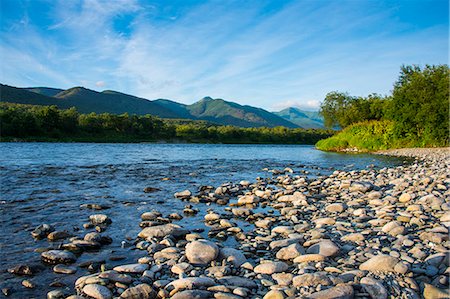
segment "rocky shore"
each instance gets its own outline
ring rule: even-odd
[[[203,186],[198,190],[184,190],[173,195],[186,203],[184,210],[167,215],[162,211],[146,211],[135,221],[142,229],[132,242],[134,248],[143,254],[135,263],[110,267],[107,262],[89,266],[92,274],[78,278],[74,285],[75,294],[69,294],[63,289],[50,291],[47,295],[48,299],[61,298],[130,298],[215,298],[219,299],[262,298],[266,299],[291,298],[450,298],[449,285],[450,171],[450,151],[446,149],[410,149],[380,152],[379,154],[408,156],[416,159],[410,163],[394,168],[336,171],[329,175],[310,179],[289,169],[271,170],[271,177],[217,186]],[[44,223],[32,232],[33,237],[67,240],[62,246],[41,252],[41,260],[58,273],[74,274],[78,269],[77,258],[86,251],[95,250],[112,242],[106,235],[108,227],[114,220],[109,218],[105,210],[91,216],[78,236],[73,236]],[[210,209],[203,219],[208,226],[207,239],[198,231],[177,224],[178,220],[198,212],[195,205],[209,205]],[[18,265],[9,272],[24,275],[33,274],[33,269],[25,265]],[[33,288],[32,281],[25,279],[22,285]],[[232,246],[223,246],[226,239],[233,239]],[[89,208],[102,210],[102,206]]]

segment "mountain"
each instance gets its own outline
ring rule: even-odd
[[[274,114],[260,108],[245,105],[243,106],[233,102],[229,102],[222,99],[213,99],[209,97],[206,97],[201,100],[191,105],[187,106],[187,109],[191,115],[199,119],[205,120],[225,125],[233,125],[243,127],[258,127],[265,126],[269,127],[282,126],[293,128],[298,127],[298,126]]]
[[[10,102],[22,104],[43,105],[59,105],[59,100],[58,99],[41,94],[30,91],[25,88],[19,88],[6,85],[0,84],[0,100],[3,102]],[[68,108],[66,107],[60,107],[63,108]]]
[[[149,114],[165,118],[175,118],[179,117],[176,113],[149,100],[137,97],[114,91],[107,90],[102,92],[98,92],[81,87],[75,87],[58,93],[55,97],[71,103],[80,113],[91,113],[89,112],[101,113],[105,112],[115,114],[120,114],[125,113],[142,115]]]
[[[195,119],[196,117],[190,114],[189,110],[187,108],[188,106],[171,100],[165,99],[156,99],[158,100],[154,100],[154,102],[176,113],[179,117],[179,118],[186,119]]]
[[[258,127],[265,126],[269,127],[282,126],[295,128],[299,126],[281,117],[260,108],[239,104],[221,99],[214,99],[206,97],[191,105],[187,105],[164,99],[159,99],[153,101],[110,90],[99,92],[81,87],[76,87],[65,90],[53,88],[39,87],[19,88],[0,84],[0,100],[4,102],[38,105],[55,105],[62,109],[74,107],[81,113],[105,113],[120,114],[125,113],[142,115],[149,114],[165,118],[171,118],[197,120],[202,120],[223,125],[232,125],[242,127]]]
[[[23,88],[29,91],[44,95],[46,96],[53,97],[57,94],[65,90],[61,89],[44,87],[31,87],[29,88]]]
[[[285,109],[278,112],[272,112],[275,114],[301,127],[306,128],[320,129],[324,128],[324,124],[323,117],[316,111],[305,111],[294,107],[290,107]]]
[[[80,113],[91,113],[89,112],[120,114],[124,113],[145,115],[143,114],[149,114],[165,118],[177,118],[179,117],[175,112],[148,100],[125,94],[113,91],[108,91],[98,92],[81,87],[76,87],[66,90],[62,90],[52,97],[46,96],[40,93],[48,93],[52,91],[57,91],[57,89],[43,88],[18,88],[5,85],[0,85],[0,100],[4,102],[10,102],[23,104],[44,105],[55,105],[62,109],[66,109],[75,106]],[[37,93],[29,90],[36,90],[41,92]]]

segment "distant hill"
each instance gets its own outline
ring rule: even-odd
[[[318,111],[305,111],[294,107],[290,107],[285,109],[278,112],[272,112],[275,114],[301,127],[305,128],[309,128],[320,129],[324,128],[324,123],[323,118]]]
[[[165,118],[181,119],[202,120],[223,125],[232,125],[242,127],[268,127],[283,126],[291,128],[300,127],[298,125],[263,109],[239,104],[221,99],[214,99],[206,97],[190,106],[165,99],[160,99],[153,101],[110,90],[99,92],[81,87],[76,87],[65,90],[53,88],[39,87],[19,88],[0,84],[0,100],[4,102],[38,105],[55,105],[63,109],[74,107],[81,113],[105,113],[120,114],[125,113],[142,115],[149,114]]]
[[[31,87],[29,88],[23,88],[29,91],[44,95],[47,96],[52,97],[65,90],[61,89],[44,87]]]
[[[158,100],[154,100],[154,102],[176,113],[180,118],[187,119],[196,119],[196,117],[190,114],[189,109],[188,111],[187,105],[176,102],[171,100],[165,99],[156,99]]]
[[[42,105],[55,105],[63,109],[74,107],[81,113],[107,113],[120,114],[124,113],[144,115],[149,114],[165,118],[178,118],[178,115],[172,111],[151,101],[117,92],[111,91],[98,92],[81,87],[76,87],[66,90],[62,90],[52,97],[49,97],[42,94],[30,91],[31,90],[36,90],[47,93],[51,90],[55,91],[58,89],[42,88],[18,88],[5,85],[0,85],[0,97],[1,101],[25,104]]]
[[[6,85],[0,84],[0,100],[3,102],[9,102],[22,104],[43,105],[55,105],[60,106],[59,100],[55,98],[51,97],[38,93],[32,92],[25,88],[18,88]],[[68,108],[66,107],[61,107],[62,108]]]
[[[206,97],[201,100],[191,105],[187,106],[187,108],[191,115],[199,119],[206,120],[226,125],[233,125],[243,127],[258,127],[265,126],[269,127],[282,126],[293,128],[298,126],[274,114],[260,108],[245,105],[243,106],[233,102],[229,102],[221,99],[213,99],[209,97]]]

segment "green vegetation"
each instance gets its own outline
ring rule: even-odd
[[[391,148],[410,147],[432,147],[449,145],[449,81],[450,73],[448,65],[430,66],[426,65],[423,69],[417,66],[402,66],[399,80],[395,83],[392,96],[386,97],[371,95],[366,98],[350,96],[346,93],[333,92],[328,94],[321,106],[321,113],[324,117],[325,125],[329,127],[336,125],[344,128],[341,132],[326,140],[322,140],[316,144],[317,149],[337,151],[355,148],[361,151],[372,151]]]
[[[191,105],[187,105],[168,100],[161,99],[153,101],[110,90],[99,92],[81,87],[76,87],[65,90],[44,87],[18,88],[0,84],[0,100],[4,102],[37,105],[54,105],[61,109],[67,109],[74,107],[81,113],[87,114],[93,112],[99,114],[103,113],[120,114],[126,113],[140,115],[150,115],[164,118],[181,119],[204,120],[223,125],[230,125],[242,127],[270,127],[283,126],[293,128],[299,127],[296,124],[265,110],[249,106],[245,106],[219,99],[205,98]]]
[[[163,120],[150,115],[138,116],[125,113],[120,115],[106,113],[98,114],[94,113],[84,114],[79,114],[75,108],[61,110],[54,106],[38,106],[4,103],[0,103],[0,112],[1,134],[3,141],[19,140],[30,141],[75,141],[98,142],[153,142],[157,141],[184,142],[233,143],[273,143],[296,144],[314,144],[319,140],[331,136],[333,132],[325,130],[290,129],[283,127],[269,128],[265,127],[257,128],[241,128],[233,126],[219,126],[203,121],[177,120]]]

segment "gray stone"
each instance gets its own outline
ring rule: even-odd
[[[341,285],[339,286],[333,287],[325,290],[314,293],[306,297],[308,299],[352,299],[354,296],[354,291],[352,286],[350,285]]]
[[[111,299],[112,297],[112,292],[106,287],[101,285],[95,284],[88,284],[83,287],[83,293],[93,298],[98,299]]]
[[[369,277],[365,277],[360,280],[360,283],[364,290],[370,295],[372,299],[387,299],[388,295],[388,293],[386,289],[381,282],[375,279]]]
[[[186,246],[185,254],[189,261],[194,264],[199,264],[204,265],[209,263],[217,258],[219,251],[218,246],[214,243],[210,241],[204,240],[199,240],[188,243]]]
[[[45,262],[51,264],[67,264],[75,262],[77,258],[76,257],[72,252],[64,250],[50,250],[45,252],[41,253],[41,259]]]

